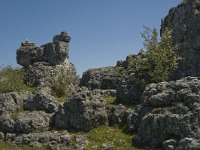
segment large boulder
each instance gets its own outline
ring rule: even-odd
[[[181,142],[178,143],[178,147],[177,145],[176,150],[186,150],[184,149],[192,150],[196,150],[200,149],[200,142],[199,138],[198,140],[191,138],[187,138],[189,137],[185,138],[179,141]]]
[[[116,125],[120,127],[122,127],[126,125],[127,123],[128,118],[129,114],[131,114],[132,111],[126,107],[120,104],[121,105],[108,106],[107,110],[108,116],[109,125],[113,126],[117,126]]]
[[[63,65],[59,65],[53,66],[47,64],[43,62],[38,62],[28,66],[29,67],[25,68],[25,74],[24,79],[26,83],[31,83],[38,86],[44,86],[44,84],[50,86],[50,83],[52,79],[56,79],[59,76],[68,76],[69,78],[72,77],[76,76],[75,73],[75,68],[73,64],[71,64],[67,59],[66,61]]]
[[[116,67],[102,67],[104,68],[90,69],[83,73],[83,75],[80,82],[81,86],[85,86],[90,89],[116,89],[118,82],[120,78],[120,74],[117,69]]]
[[[23,112],[17,115],[16,117],[15,122],[15,132],[19,134],[26,133],[26,134],[31,132],[36,131],[47,130],[49,127],[51,119],[51,115],[48,114],[44,112],[40,111],[34,111],[30,112]]]
[[[44,111],[48,113],[52,113],[57,111],[58,109],[58,105],[60,104],[56,101],[55,97],[51,96],[52,95],[45,93],[39,92],[37,93],[36,93],[34,97],[30,100],[24,101],[24,109],[27,110],[31,111],[38,110]]]
[[[143,53],[141,52],[135,55],[131,55],[127,56],[126,60],[118,62],[117,65],[118,68],[121,67],[121,74],[122,74],[117,87],[116,92],[116,100],[118,103],[131,104],[139,104],[140,99],[145,87],[146,86],[143,86],[142,82],[149,82],[146,80],[148,80],[145,76],[137,77],[135,73],[135,67],[131,64],[133,64],[133,62],[141,61],[142,59],[146,59],[146,55]]]
[[[174,74],[174,78],[178,79],[182,77],[189,76],[199,76],[200,74],[200,44],[199,39],[200,41],[200,36],[199,32],[200,28],[199,23],[200,25],[200,1],[198,0],[184,0],[183,2],[176,7],[174,7],[170,10],[168,15],[162,20],[161,29],[161,35],[167,27],[169,29],[172,31],[172,39],[173,41],[177,46],[175,50],[177,54],[181,56],[183,58],[180,63],[179,67]]]
[[[108,119],[106,111],[104,99],[101,97],[100,93],[93,91],[89,91],[89,90],[85,88],[72,95],[70,99],[64,103],[64,106],[60,110],[55,116],[55,127],[61,129],[65,129],[79,131],[87,131],[100,125],[106,124]]]
[[[29,100],[34,96],[31,93],[27,92],[23,93],[17,92],[11,92],[9,93],[1,94],[0,97],[0,111],[6,112],[15,113],[21,110],[22,108],[23,110],[23,101],[28,100]]]
[[[0,112],[0,131],[5,132],[3,133],[12,132],[10,133],[14,132],[14,127],[15,123],[14,119],[11,118],[8,112]]]
[[[162,82],[157,84],[153,83],[147,86],[142,96],[141,100],[142,106],[138,117],[139,119],[139,123],[134,141],[136,145],[147,144],[151,144],[159,146],[162,146],[163,142],[171,139],[175,139],[178,141],[187,137],[190,137],[196,139],[200,139],[200,115],[199,117],[200,109],[200,80],[195,77],[187,77],[176,81]]]

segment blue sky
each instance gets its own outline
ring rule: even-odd
[[[89,68],[93,68],[107,66],[115,65],[117,60],[125,59],[127,55],[137,53],[143,46],[143,42],[140,33],[143,29],[143,25],[150,27],[156,26],[154,27],[160,28],[161,19],[166,16],[170,8],[180,3],[180,0],[119,0],[37,0],[0,0],[0,64],[3,65],[10,64],[17,67],[16,60],[16,49],[20,47],[20,42],[26,39],[39,45],[52,41],[52,37],[62,31],[67,31],[73,40],[69,43],[70,51],[70,59],[72,63],[74,63],[78,73],[80,75]]]

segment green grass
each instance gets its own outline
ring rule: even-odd
[[[104,98],[106,102],[107,105],[115,105],[115,103],[116,97],[110,96],[105,96]]]
[[[131,104],[127,104],[116,102],[116,97],[110,96],[105,96],[104,98],[107,105],[117,105],[121,104],[128,108],[134,108],[138,105]]]
[[[18,146],[14,144],[7,142],[0,141],[0,150],[44,150],[48,149],[44,146],[41,146],[41,148],[36,148],[28,146]]]
[[[19,69],[12,68],[11,66],[0,67],[0,94],[11,92],[16,92],[29,91],[33,93],[36,91],[36,88],[31,85],[25,84],[24,81],[24,71],[25,70],[17,68]]]
[[[107,126],[100,126],[100,127],[93,129],[87,133],[88,141],[89,141],[88,148],[86,149],[91,150],[92,148],[92,147],[97,145],[98,147],[98,149],[103,149],[101,145],[109,142],[112,142],[113,144],[112,150],[139,150],[139,149],[132,146],[132,140],[133,136],[125,133],[120,129],[118,128],[114,128]]]

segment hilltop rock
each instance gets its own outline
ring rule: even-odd
[[[174,74],[174,78],[176,79],[180,79],[181,77],[192,76],[200,76],[200,41],[199,43],[200,36],[199,32],[200,28],[199,23],[200,25],[200,1],[198,0],[184,0],[181,4],[176,7],[174,7],[170,10],[168,15],[162,20],[161,29],[161,35],[167,27],[169,29],[172,31],[172,39],[174,43],[176,43],[177,47],[175,50],[177,54],[181,56],[183,58],[180,63],[180,66]]]
[[[22,42],[21,46],[17,51],[17,62],[18,64],[23,66],[25,70],[25,75],[24,79],[26,83],[30,83],[33,84],[37,86],[49,86],[51,85],[50,80],[53,78],[57,78],[62,72],[64,77],[65,76],[76,76],[76,73],[74,65],[69,61],[69,53],[68,42],[69,44],[71,38],[70,37],[66,32],[61,32],[61,34],[59,35],[54,36],[53,40],[54,41],[41,46],[40,47],[33,43],[27,41],[23,42]]]
[[[120,74],[117,70],[117,68],[113,67],[101,67],[103,68],[91,69],[90,69],[83,73],[83,75],[81,79],[80,85],[82,86],[86,86],[88,88],[92,90],[95,89],[116,89],[118,82],[120,78]]]
[[[64,107],[60,108],[59,112],[55,115],[55,127],[59,129],[65,129],[79,131],[88,131],[100,125],[106,124],[107,122],[107,116],[104,99],[101,97],[100,93],[93,91],[89,91],[88,89],[84,88],[82,90],[77,92],[73,94],[69,100],[64,103]]]
[[[66,32],[61,32],[61,34],[56,36],[53,38],[53,42],[46,44],[40,47],[39,48],[36,44],[26,41],[21,43],[21,47],[17,50],[17,62],[18,64],[26,67],[36,62],[45,62],[50,64],[51,65],[59,65],[63,63],[68,56],[69,51],[68,44],[71,38],[68,36]]]

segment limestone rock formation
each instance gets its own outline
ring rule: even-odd
[[[15,133],[21,134],[22,133],[30,133],[34,131],[41,130],[47,130],[49,126],[50,122],[51,115],[47,114],[44,112],[36,111],[32,111],[34,112],[23,112],[18,115],[15,120]]]
[[[139,53],[140,54],[132,55],[127,56],[127,57],[125,61],[118,61],[116,67],[121,67],[121,70],[123,70],[121,74],[121,79],[120,77],[119,83],[116,89],[116,100],[118,103],[131,104],[139,104],[140,99],[143,91],[144,91],[144,87],[141,86],[139,82],[136,81],[140,80],[142,80],[135,76],[135,71],[131,66],[130,68],[131,60],[135,59],[136,60],[144,59],[144,56]],[[145,81],[145,78],[144,79]]]
[[[175,51],[178,54],[183,58],[180,64],[180,66],[175,73],[174,76],[175,79],[178,79],[182,77],[189,76],[199,76],[200,74],[200,46],[199,39],[200,41],[200,36],[199,32],[200,28],[199,23],[200,25],[200,1],[198,0],[184,0],[181,4],[176,7],[175,7],[170,10],[168,15],[162,20],[161,29],[161,34],[167,28],[171,30],[172,32],[172,39],[174,43],[176,43],[177,47]]]
[[[79,131],[88,131],[100,125],[106,124],[107,122],[107,116],[104,99],[101,96],[97,91],[89,91],[88,89],[84,88],[82,90],[72,95],[70,99],[64,103],[64,107],[60,109],[58,113],[55,116],[55,127],[59,128],[60,129],[65,129]]]
[[[70,63],[68,53],[69,53],[68,42],[69,44],[71,38],[68,36],[66,32],[61,32],[61,34],[59,35],[54,36],[53,40],[54,41],[47,44],[40,46],[40,47],[33,43],[26,41],[22,43],[20,48],[17,51],[17,62],[18,64],[23,66],[25,70],[25,81],[28,83],[32,83],[36,85],[49,84],[45,82],[47,82],[49,78],[55,77],[55,76],[59,74],[59,72],[63,72],[68,76],[75,76],[75,70],[74,65]]]
[[[85,86],[90,89],[116,89],[120,76],[119,71],[118,73],[117,68],[113,67],[101,67],[103,68],[90,69],[83,73],[83,75],[80,82],[81,86]]]
[[[46,62],[50,64],[51,65],[58,65],[63,63],[68,56],[69,51],[68,44],[71,38],[68,36],[66,32],[61,32],[61,34],[56,36],[53,38],[53,42],[43,45],[40,47],[39,48],[36,44],[26,41],[21,43],[21,47],[17,50],[17,63],[20,65],[24,66],[28,66],[36,62]]]
[[[178,143],[182,139],[189,137],[195,139],[200,139],[200,123],[199,121],[200,119],[198,114],[200,113],[200,80],[195,77],[187,77],[180,80],[167,82],[163,82],[156,84],[153,83],[147,86],[144,92],[141,100],[142,106],[139,114],[139,123],[137,129],[137,135],[134,141],[137,145],[146,144],[151,144],[159,146],[162,146],[163,142],[168,140],[175,139]]]

